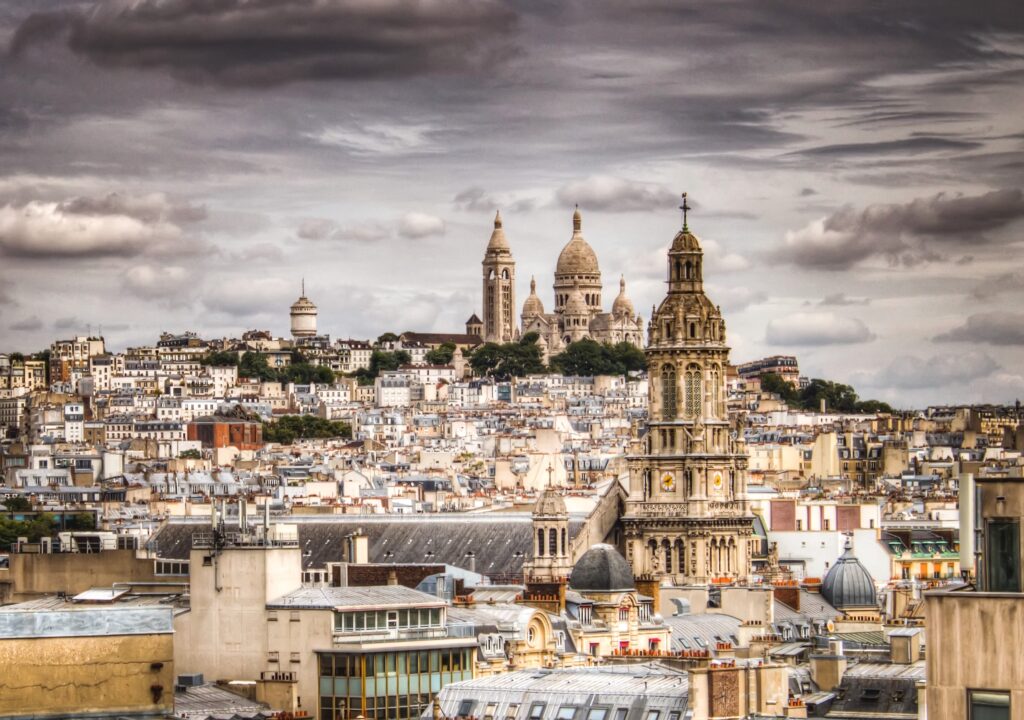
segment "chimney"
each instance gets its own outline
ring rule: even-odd
[[[890,636],[890,655],[892,663],[906,665],[916,663],[920,658],[920,648],[921,644],[919,628],[906,628],[892,632]]]
[[[368,538],[362,534],[361,530],[358,530],[347,537],[347,554],[346,561],[353,564],[366,564],[369,562],[368,553]]]
[[[387,586],[396,586],[400,583],[398,583],[397,571],[394,569],[389,569],[387,576]]]
[[[847,666],[847,659],[843,654],[843,642],[833,637],[829,639],[829,648],[827,654],[814,655],[810,656],[811,674],[812,679],[822,692],[828,692],[838,687],[841,682]]]

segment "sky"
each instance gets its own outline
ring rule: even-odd
[[[703,242],[707,294],[723,308],[734,363],[774,354],[795,354],[804,374],[853,384],[861,394],[909,408],[941,403],[1010,402],[1024,395],[1024,11],[1019,0],[868,2],[621,0],[113,0],[94,2],[0,2],[0,351],[36,351],[59,338],[101,329],[112,349],[154,343],[161,330],[224,338],[255,327],[283,335],[302,281],[319,310],[319,328],[333,337],[373,338],[386,331],[459,331],[480,305],[480,263],[498,208],[516,261],[518,305],[534,277],[548,309],[557,252],[571,238],[573,206],[581,207],[584,235],[598,253],[609,307],[622,275],[643,318],[665,293],[666,250],[680,225],[680,192],[690,193],[690,227]]]

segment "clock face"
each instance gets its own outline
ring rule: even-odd
[[[675,479],[673,473],[667,472],[662,475],[661,482],[661,486],[663,490],[670,492],[675,489]]]
[[[723,477],[721,471],[716,471],[713,476],[712,480],[714,488],[717,490],[721,489],[723,484]]]

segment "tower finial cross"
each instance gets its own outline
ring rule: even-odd
[[[552,486],[552,475],[555,471],[550,463],[547,469],[548,479],[548,488],[550,489]]]
[[[687,201],[688,193],[683,191],[682,196],[682,205],[678,207],[682,210],[683,216],[683,224],[682,228],[684,232],[688,230],[687,217],[688,211],[691,209]]]

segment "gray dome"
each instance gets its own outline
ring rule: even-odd
[[[877,608],[878,604],[876,588],[872,576],[854,555],[852,546],[848,540],[844,553],[828,572],[823,580],[820,592],[827,602],[837,609],[842,610],[857,608]]]
[[[613,546],[602,543],[593,545],[579,560],[574,566],[569,581],[569,586],[573,589],[579,591],[606,592],[623,592],[635,590],[632,570],[623,556]]]

